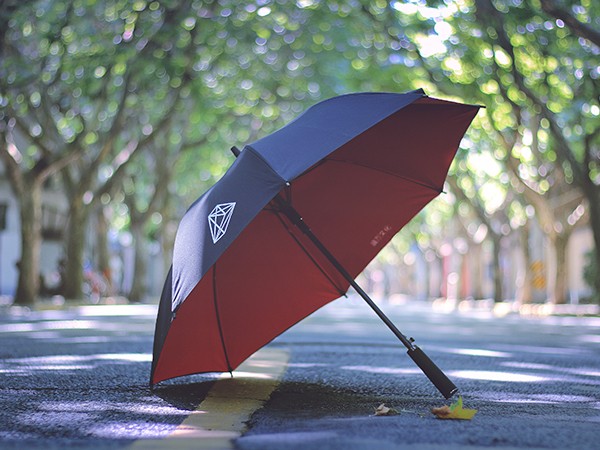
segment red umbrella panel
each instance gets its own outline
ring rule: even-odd
[[[262,346],[322,306],[346,293],[354,284],[353,280],[402,227],[442,191],[447,172],[460,142],[479,107],[429,98],[419,91],[406,94],[367,93],[337,97],[315,105],[293,122],[265,138],[246,146],[225,176],[191,206],[181,222],[175,244],[173,264],[162,295],[157,323],[151,385],[175,377],[197,373],[231,371]]]

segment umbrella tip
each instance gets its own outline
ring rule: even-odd
[[[230,149],[236,158],[240,155],[241,151],[240,149],[239,149],[235,146],[234,146]]]
[[[425,89],[420,88],[409,92],[407,93],[411,94],[416,94],[420,95],[427,96],[424,90]]]

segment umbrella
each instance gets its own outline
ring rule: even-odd
[[[150,384],[189,374],[232,371],[248,357],[277,336],[325,304],[344,295],[352,286],[406,347],[411,357],[447,399],[456,392],[456,387],[412,340],[403,335],[354,280],[390,239],[429,202],[441,193],[448,170],[461,140],[480,107],[431,98],[419,90],[404,94],[390,93],[365,93],[342,95],[314,105],[289,124],[240,150],[233,148],[237,158],[222,178],[192,204],[180,222],[175,240],[172,265],[166,280],[160,302],[156,326]]]

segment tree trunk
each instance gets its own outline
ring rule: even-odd
[[[15,304],[26,305],[30,305],[34,303],[38,294],[40,285],[40,259],[42,238],[41,233],[41,207],[42,185],[36,181],[32,181],[20,194],[21,245],[21,258],[18,263],[19,273],[18,283],[15,298]]]
[[[173,251],[176,233],[177,231],[177,221],[171,217],[173,217],[171,204],[172,202],[170,195],[166,195],[163,200],[160,206],[159,211],[163,219],[160,226],[161,227],[159,232],[162,257],[163,271],[165,277],[170,269],[172,262]],[[162,189],[167,192],[167,186]]]
[[[429,262],[425,256],[426,251],[422,253],[425,258],[425,262],[423,266],[425,273],[424,280],[425,280],[424,284],[423,299],[427,299],[431,298],[431,288],[430,284],[431,274],[431,266],[430,268],[431,263]]]
[[[147,248],[142,224],[132,224],[131,229],[135,247],[135,262],[132,288],[129,295],[129,300],[133,302],[140,302],[145,298],[147,291],[146,277],[147,275]]]
[[[87,220],[88,218],[85,206],[80,198],[71,202],[69,213],[69,221],[66,245],[66,262],[64,286],[64,296],[69,299],[79,299],[83,298],[82,286],[83,284],[83,257],[85,242],[85,235]]]
[[[569,239],[570,233],[558,235],[555,241],[555,276],[554,291],[552,295],[554,305],[555,304],[563,304],[567,302],[568,272],[567,247]]]
[[[596,267],[600,267],[600,195],[597,195],[595,199],[590,199],[589,207],[590,213],[590,223],[593,234],[595,248],[594,249],[594,253],[596,260]],[[600,274],[596,272],[595,279],[595,284],[594,289],[597,302],[600,304]]]
[[[445,279],[443,267],[443,262],[441,257],[434,257],[430,263],[429,274],[435,273],[435,283],[430,283],[430,294],[431,298],[438,298],[443,297],[444,293],[442,289],[445,282]],[[432,269],[433,266],[436,269]]]
[[[500,260],[501,238],[498,236],[492,235],[492,239],[494,248],[493,255],[493,268],[494,290],[494,301],[499,302],[503,301],[503,297],[502,272]]]
[[[482,275],[482,269],[483,265],[482,256],[482,249],[480,244],[473,244],[469,252],[471,268],[471,275],[472,289],[471,294],[475,300],[483,298]]]
[[[522,229],[521,240],[521,246],[524,260],[522,284],[517,295],[518,303],[524,304],[528,304],[532,302],[533,294],[533,274],[530,269],[533,263],[530,250],[530,223],[529,220]]]
[[[104,209],[103,207],[99,207],[96,212],[96,229],[97,267],[108,283],[108,292],[112,295],[114,291],[112,284],[112,277],[110,265],[110,261],[108,237],[108,230],[109,228]]]

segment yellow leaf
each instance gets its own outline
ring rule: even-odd
[[[437,408],[432,408],[431,412],[439,419],[452,419],[467,420],[471,420],[476,413],[477,413],[477,409],[464,409],[463,406],[462,396],[459,396],[457,400],[453,404],[449,406],[445,406]]]

